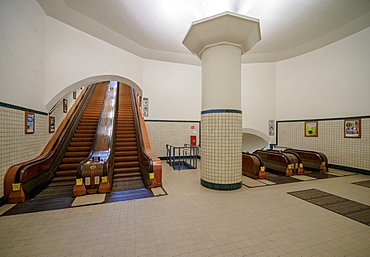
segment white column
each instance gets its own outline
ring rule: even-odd
[[[200,151],[201,159],[201,184],[206,187],[217,190],[234,190],[241,187],[242,165],[242,124],[241,101],[241,56],[260,40],[260,33],[258,20],[237,14],[227,12],[199,21],[193,22],[183,42],[185,46],[202,60],[202,100],[201,123],[201,147]]]
[[[241,51],[239,47],[228,45],[218,45],[206,49],[202,54],[202,110],[224,108],[241,110]]]

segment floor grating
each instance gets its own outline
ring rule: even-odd
[[[370,206],[363,204],[341,197],[332,194],[316,189],[310,189],[306,190],[302,190],[293,192],[287,192],[291,195],[311,203],[331,211],[364,224],[370,226]]]
[[[366,180],[368,181],[364,181],[352,183],[353,184],[361,186],[370,188],[370,180]]]

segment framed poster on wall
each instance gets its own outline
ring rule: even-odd
[[[66,113],[67,113],[68,107],[68,103],[67,99],[63,99],[63,112]]]
[[[25,111],[25,134],[33,134],[35,131],[35,113]]]
[[[305,137],[318,137],[318,121],[306,121],[305,124]]]
[[[345,119],[344,122],[344,137],[347,138],[361,138],[361,119]]]
[[[55,131],[55,117],[51,116],[49,116],[49,133],[54,133]]]

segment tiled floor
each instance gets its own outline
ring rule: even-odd
[[[358,175],[303,181],[295,183],[249,188],[244,186],[239,190],[227,192],[210,190],[200,185],[199,170],[190,170],[174,171],[163,161],[163,170],[164,188],[168,195],[141,199],[34,213],[5,216],[0,217],[0,256],[159,256],[316,256],[370,256],[370,227],[295,197],[286,193],[313,188],[370,206],[370,188],[356,185],[351,183],[369,180],[370,176]]]

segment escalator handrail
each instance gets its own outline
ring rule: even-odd
[[[34,164],[40,163],[41,162],[45,160],[53,154],[55,150],[63,141],[66,136],[70,131],[69,131],[71,126],[75,120],[79,112],[84,106],[92,93],[94,88],[96,84],[90,84],[88,88],[83,94],[80,101],[77,102],[76,108],[74,108],[65,125],[57,138],[57,139],[50,150],[47,154],[40,158],[37,157],[37,158],[21,165],[18,169],[15,175],[14,182],[15,183],[20,183],[22,175],[26,169]]]
[[[277,155],[283,157],[283,159],[285,159],[287,164],[291,164],[293,163],[289,160],[291,159],[287,157],[284,153],[273,152],[265,151],[257,150],[252,153],[258,155],[258,153],[255,153],[259,151],[269,153],[275,155]]]
[[[265,166],[262,159],[259,155],[252,153],[246,152],[242,152],[242,154],[254,156],[258,158],[260,162],[260,166]]]
[[[116,120],[117,108],[117,93],[118,83],[116,82],[114,101],[113,107],[114,111],[114,114],[112,118],[113,122],[110,127],[112,132],[109,136],[109,141],[108,145],[106,149],[99,149],[101,150],[96,149],[96,146],[99,141],[99,137],[101,136],[100,130],[104,130],[104,128],[108,128],[102,124],[104,119],[106,118],[105,108],[111,107],[110,103],[110,99],[107,93],[112,86],[110,82],[107,86],[106,92],[104,98],[98,123],[96,129],[96,133],[95,133],[91,149],[89,154],[84,160],[80,162],[77,170],[77,174],[76,178],[82,178],[82,173],[83,165],[84,165],[93,158],[94,155],[99,151],[106,151],[106,158],[104,158],[103,165],[103,176],[107,176],[108,170],[108,163],[111,159],[111,154],[114,144],[114,129]]]
[[[144,177],[143,178],[146,187],[150,186],[151,182],[150,183],[149,173],[153,173],[153,161],[151,157],[146,153],[146,149],[144,145],[144,142],[141,129],[140,119],[138,115],[139,112],[137,106],[137,99],[135,95],[135,91],[132,87],[131,90],[131,95],[133,111],[135,128],[136,133],[137,137],[137,143],[139,160],[141,173]],[[143,161],[143,157],[147,159],[149,163],[149,167],[145,167]],[[142,164],[143,165],[145,169],[145,173],[143,175],[143,171],[141,168]]]

